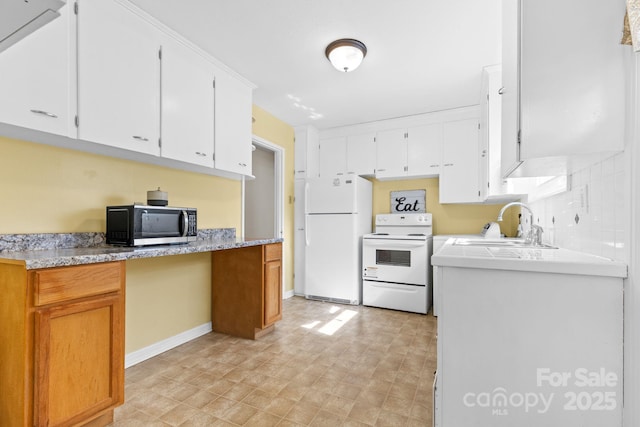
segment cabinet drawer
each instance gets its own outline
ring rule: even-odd
[[[37,306],[85,297],[119,291],[124,281],[122,263],[118,262],[55,268],[36,270],[32,274],[35,298],[34,304]]]
[[[264,261],[266,262],[276,260],[280,260],[282,256],[281,254],[282,252],[281,244],[279,243],[274,243],[276,244],[271,244],[265,245],[264,254]]]

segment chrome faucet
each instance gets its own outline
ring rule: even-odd
[[[509,208],[513,206],[520,206],[528,211],[530,215],[530,226],[529,230],[526,235],[525,240],[525,244],[529,244],[534,246],[538,246],[542,245],[542,238],[543,228],[538,225],[534,224],[534,217],[533,213],[531,209],[527,204],[520,202],[511,202],[502,207],[497,218],[497,221],[502,221],[504,212]]]

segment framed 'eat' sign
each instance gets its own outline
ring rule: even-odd
[[[394,191],[390,192],[390,213],[426,213],[426,190],[408,190],[406,191]]]

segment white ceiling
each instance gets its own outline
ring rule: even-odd
[[[208,52],[255,84],[254,103],[292,126],[311,124],[320,129],[479,104],[481,67],[500,62],[501,24],[501,0],[232,0],[130,0],[135,4]],[[324,55],[325,46],[337,38],[354,38],[366,43],[368,52],[363,64],[353,72],[341,73],[333,68]]]

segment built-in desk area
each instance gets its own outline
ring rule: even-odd
[[[276,321],[281,319],[282,281],[282,239],[238,240],[233,229],[202,230],[196,243],[135,248],[107,246],[101,233],[79,233],[72,235],[0,235],[0,398],[0,425],[4,427],[88,425],[103,426],[113,421],[113,409],[124,402],[124,349],[127,260],[206,252],[212,254],[212,330],[246,338],[254,339],[272,330]]]

